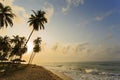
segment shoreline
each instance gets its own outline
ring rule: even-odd
[[[63,73],[59,72],[55,70],[49,70],[64,80],[73,80],[73,79]]]
[[[52,71],[43,67],[43,66],[36,65],[30,64],[29,66],[24,69],[19,70],[14,72],[11,72],[10,75],[2,76],[1,75],[0,80],[73,80],[64,74],[60,73],[56,71]]]

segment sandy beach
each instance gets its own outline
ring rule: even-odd
[[[54,73],[48,70],[41,66],[34,65],[30,65],[24,69],[16,71],[17,72],[11,72],[10,75],[6,76],[2,76],[1,75],[0,80],[67,80],[71,79],[66,76],[59,73],[55,72]]]

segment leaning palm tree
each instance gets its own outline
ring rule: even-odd
[[[39,37],[32,42],[34,42],[34,46],[33,51],[30,57],[28,64],[31,64],[36,54],[37,53],[41,51],[41,47],[40,44],[41,46],[41,41],[42,41],[40,37]]]
[[[47,23],[47,18],[45,16],[46,13],[43,11],[39,10],[36,12],[33,10],[32,10],[34,14],[31,14],[31,15],[28,22],[31,27],[32,25],[33,29],[28,38],[25,45],[25,47],[28,42],[30,38],[34,31],[39,31],[37,30],[41,29],[39,30],[44,29],[44,23]]]
[[[8,24],[12,27],[13,26],[13,22],[12,19],[13,19],[15,15],[16,14],[12,13],[12,10],[10,6],[4,6],[1,2],[0,5],[0,28],[1,28],[5,26],[6,26],[7,28]]]

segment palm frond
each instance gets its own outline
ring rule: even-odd
[[[37,15],[37,14],[33,9],[32,11],[35,15],[36,17]]]
[[[6,26],[7,28],[8,24],[12,27],[13,26],[13,22],[12,19],[13,19],[15,15],[16,14],[12,13],[12,10],[10,6],[4,6],[1,2],[0,5],[0,28],[1,28],[5,26]]]
[[[13,23],[11,18],[7,17],[6,16],[6,20],[11,27],[13,26]]]
[[[45,12],[40,10],[36,12],[33,10],[32,9],[33,13],[32,15],[31,13],[31,15],[28,22],[30,26],[33,26],[33,30],[34,28],[37,32],[40,28],[40,30],[43,29],[44,29],[44,23],[47,23],[47,17],[46,19],[44,15],[47,14]]]

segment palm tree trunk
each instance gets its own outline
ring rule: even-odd
[[[24,46],[25,48],[32,35],[34,31],[34,27],[28,38]],[[20,59],[22,59],[22,55],[21,54]]]
[[[31,62],[30,62],[32,65],[32,62],[36,54],[37,53],[34,53],[31,59]]]
[[[34,31],[34,27],[28,38],[24,46],[25,48],[27,44],[32,35]]]
[[[32,52],[32,53],[29,60],[28,64],[30,64],[33,56],[34,54],[34,52]]]

